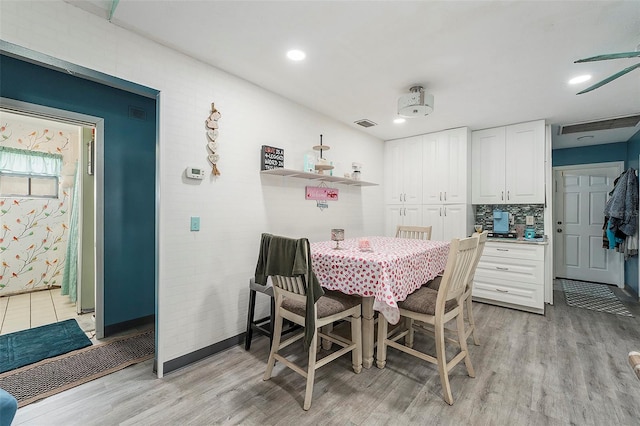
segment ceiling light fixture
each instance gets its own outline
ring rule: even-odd
[[[293,49],[295,50],[290,50],[287,52],[287,56],[290,60],[297,61],[301,61],[305,59],[306,55],[304,51]]]
[[[396,124],[401,124],[406,122],[406,119],[404,118],[397,118],[392,121]]]
[[[398,108],[397,112],[400,117],[412,118],[421,116],[425,116],[429,114],[433,111],[434,101],[433,95],[425,93],[423,86],[414,86],[410,88],[410,93],[402,96],[398,100]]]
[[[581,75],[573,78],[569,80],[569,84],[573,85],[576,84],[582,83],[591,79],[591,75],[587,75],[589,74],[585,75]]]
[[[592,139],[595,137],[592,135],[586,135],[578,137],[577,138],[578,141],[590,139]]]

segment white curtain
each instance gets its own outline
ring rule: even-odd
[[[0,147],[0,170],[6,173],[12,173],[29,175],[34,176],[60,176],[62,165],[62,155],[4,147]]]

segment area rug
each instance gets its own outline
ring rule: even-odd
[[[67,320],[25,330],[7,334],[0,336],[0,373],[2,373],[49,358],[57,356],[92,345],[90,340],[79,326],[75,319]]]
[[[565,296],[566,302],[568,306],[583,308],[596,311],[609,313],[629,317],[634,317],[607,285],[581,281],[562,279],[562,284]]]
[[[15,370],[0,374],[0,387],[13,395],[18,401],[18,406],[22,407],[31,403],[122,369],[128,366],[153,358],[155,350],[154,330],[146,332],[113,340],[106,343],[101,343],[72,352]]]

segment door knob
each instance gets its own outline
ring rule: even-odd
[[[562,233],[562,229],[557,229],[558,234],[559,233]]]

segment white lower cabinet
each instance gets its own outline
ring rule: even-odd
[[[422,223],[422,205],[410,205],[399,204],[397,205],[387,205],[385,215],[385,236],[395,237],[397,225],[414,226],[420,226]]]
[[[473,299],[479,301],[544,314],[544,245],[521,243],[507,243],[488,241],[476,270],[474,278]]]

